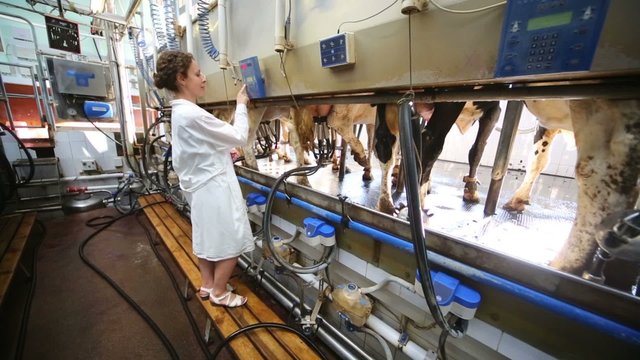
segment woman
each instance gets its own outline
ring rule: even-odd
[[[191,208],[193,253],[198,257],[202,283],[199,293],[201,298],[210,300],[212,304],[233,307],[244,305],[247,299],[228,290],[227,284],[240,254],[254,249],[254,244],[243,197],[234,170],[230,152],[233,147],[245,145],[248,137],[248,127],[247,104],[249,99],[244,85],[238,93],[234,125],[222,121],[196,105],[196,99],[205,93],[206,78],[191,54],[178,51],[164,51],[157,59],[157,72],[154,76],[154,83],[158,89],[166,88],[174,93],[175,98],[172,102],[172,156],[173,166],[180,179],[180,185]]]

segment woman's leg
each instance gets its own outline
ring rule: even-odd
[[[235,257],[218,261],[215,262],[215,276],[213,280],[213,296],[219,297],[227,292],[226,286],[239,258]]]
[[[205,259],[200,258],[198,263],[201,275],[201,288],[205,288],[210,289],[214,287],[214,280],[215,262],[210,261]]]

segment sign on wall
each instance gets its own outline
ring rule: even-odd
[[[64,19],[45,15],[45,21],[49,45],[50,48],[66,51],[78,54],[81,54],[78,24]]]

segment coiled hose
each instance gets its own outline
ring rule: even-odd
[[[150,2],[150,8],[151,18],[154,30],[156,37],[156,41],[159,51],[167,48],[167,37],[165,31],[165,26],[160,7],[154,2]]]
[[[197,5],[197,15],[198,27],[200,34],[201,43],[205,52],[214,60],[217,61],[219,60],[219,52],[215,46],[211,37],[209,30],[209,4],[207,0],[198,0]]]
[[[130,28],[129,32],[129,36],[132,49],[134,56],[135,63],[147,86],[151,91],[158,104],[159,108],[164,108],[164,101],[155,88],[154,83],[149,73],[145,67],[143,60],[140,56],[140,48],[138,45],[138,39],[140,32],[139,31],[137,35],[133,35],[133,32]]]
[[[176,23],[176,13],[175,0],[164,0],[164,17],[166,29],[167,41],[168,50],[180,50],[180,45],[177,39],[176,34],[175,21]]]

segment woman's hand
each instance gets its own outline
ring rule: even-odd
[[[238,92],[236,100],[237,104],[242,104],[247,105],[249,102],[249,98],[246,89],[246,85],[243,85],[239,92]]]

